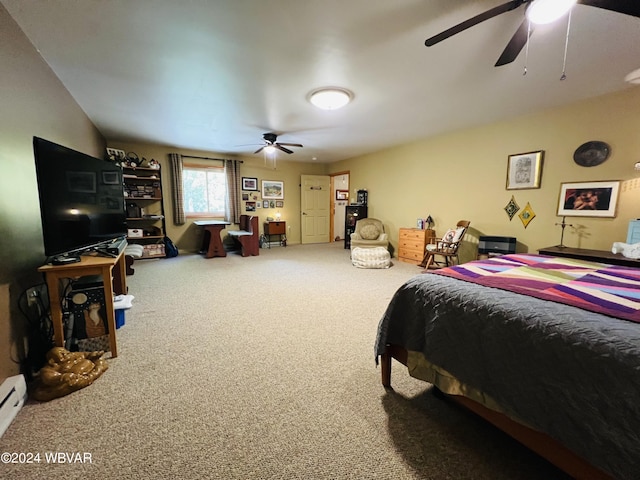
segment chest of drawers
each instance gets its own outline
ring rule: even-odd
[[[426,243],[432,238],[435,238],[435,231],[430,229],[404,228],[400,228],[399,232],[398,249],[398,259],[401,261],[418,265],[422,262],[425,250]]]

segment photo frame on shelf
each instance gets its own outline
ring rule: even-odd
[[[284,182],[280,181],[262,180],[262,199],[284,200]]]
[[[258,191],[258,180],[257,178],[249,177],[242,177],[242,190],[249,191]]]
[[[107,155],[108,156],[110,161],[114,161],[115,162],[124,160],[126,157],[126,153],[124,150],[112,148],[107,147],[106,149]]]
[[[344,200],[348,200],[349,198],[349,191],[347,190],[336,190],[336,195],[335,199],[338,201]]]
[[[544,151],[536,151],[511,155],[508,157],[506,187],[507,190],[523,189],[536,189],[541,187],[541,181]]]
[[[592,182],[562,183],[560,189],[557,216],[604,217],[615,217],[620,186],[620,181],[597,181]]]

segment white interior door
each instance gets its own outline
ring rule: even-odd
[[[331,189],[329,176],[313,175],[301,175],[301,243],[326,243],[330,241],[330,197]]]

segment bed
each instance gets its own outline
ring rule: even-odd
[[[410,375],[430,383],[453,399],[481,415],[576,478],[599,478],[636,479],[640,470],[640,269],[530,254],[513,254],[451,267],[414,277],[397,290],[379,324],[375,346],[375,362],[381,361],[383,386],[390,387],[391,358],[407,366]]]

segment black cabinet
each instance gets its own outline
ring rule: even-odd
[[[367,218],[367,205],[349,205],[346,207],[345,222],[345,249],[350,249],[351,239],[351,235],[355,230],[355,226],[357,221],[362,218]]]

